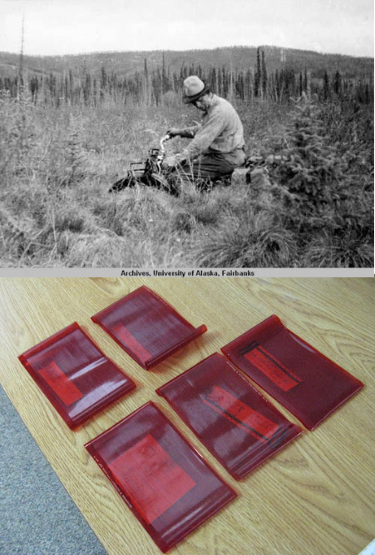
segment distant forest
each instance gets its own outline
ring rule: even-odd
[[[25,92],[34,104],[54,106],[69,105],[80,105],[97,106],[106,102],[128,104],[156,105],[172,101],[180,94],[184,78],[191,74],[199,75],[218,95],[251,103],[256,99],[270,100],[281,103],[305,94],[310,98],[312,94],[322,101],[334,98],[349,99],[368,104],[373,102],[373,60],[369,58],[358,58],[271,47],[236,47],[206,51],[170,52],[107,53],[58,57],[30,57],[14,54],[0,53],[0,94],[7,94],[14,98]]]

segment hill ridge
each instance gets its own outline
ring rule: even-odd
[[[297,72],[308,70],[315,76],[320,77],[324,71],[339,71],[344,77],[355,77],[363,75],[373,75],[373,58],[350,56],[342,54],[323,53],[310,50],[303,50],[273,45],[249,46],[243,45],[229,46],[206,49],[182,50],[161,50],[110,51],[70,54],[54,56],[45,56],[23,55],[23,67],[30,72],[41,73],[59,73],[69,70],[77,74],[86,72],[97,73],[104,67],[107,73],[115,72],[121,76],[144,71],[145,63],[150,71],[162,66],[163,62],[168,71],[178,73],[182,67],[195,67],[200,66],[204,69],[211,67],[231,67],[236,71],[241,71],[256,67],[257,48],[264,50],[267,68],[270,72],[287,67]],[[18,70],[20,54],[4,52],[0,52],[0,77],[12,75]]]

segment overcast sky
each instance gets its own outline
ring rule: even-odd
[[[22,21],[24,16],[24,53],[31,55],[57,55],[105,51],[156,50],[180,50],[242,45],[248,46],[271,45],[324,52],[374,57],[374,0],[0,0],[0,51],[20,52]]]

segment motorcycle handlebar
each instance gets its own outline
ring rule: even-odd
[[[161,138],[160,141],[160,150],[163,151],[164,151],[164,142],[172,138],[173,137],[169,134],[167,134]]]

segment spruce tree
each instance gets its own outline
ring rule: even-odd
[[[257,63],[255,75],[254,84],[254,92],[256,98],[260,95],[261,81],[261,66],[260,53],[260,49],[258,46],[257,51]]]
[[[261,77],[262,95],[265,99],[267,95],[267,84],[268,80],[266,67],[265,56],[264,50],[262,50],[262,58],[261,73]]]

